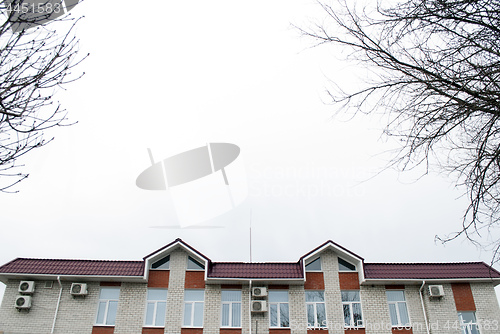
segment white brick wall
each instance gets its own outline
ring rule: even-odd
[[[144,321],[147,293],[147,284],[133,283],[122,283],[120,289],[120,293],[114,334],[136,334],[141,333]]]
[[[476,307],[476,316],[477,320],[481,325],[481,334],[494,334],[500,333],[500,309],[493,285],[490,283],[473,283],[470,284]]]
[[[391,324],[385,288],[385,286],[375,285],[377,286],[365,285],[360,287],[360,300],[361,298],[363,316],[366,330],[366,334],[386,334],[391,333]]]
[[[185,273],[187,266],[187,253],[179,249],[173,251],[170,255],[170,266],[169,285],[167,299],[167,305],[165,327],[164,333],[169,334],[180,333],[183,321],[184,298]]]

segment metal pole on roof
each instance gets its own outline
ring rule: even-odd
[[[249,252],[250,264],[252,261],[252,209],[250,209],[250,220],[249,237]]]

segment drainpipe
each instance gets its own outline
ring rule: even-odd
[[[252,314],[251,309],[252,311],[252,281],[250,278],[249,283],[249,334],[253,333],[252,332],[252,322],[251,318]]]
[[[422,284],[419,290],[419,292],[422,308],[424,316],[425,323],[427,334],[430,334],[430,330],[426,313],[426,311],[424,303],[422,291],[425,285],[425,281],[426,280],[422,281]]]
[[[55,326],[58,312],[59,307],[61,298],[62,292],[63,289],[62,284],[60,280],[60,276],[57,276],[57,280],[59,284],[60,288],[60,290],[59,295],[55,312],[54,317],[51,333],[52,334],[54,333]]]

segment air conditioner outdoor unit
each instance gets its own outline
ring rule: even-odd
[[[252,300],[251,309],[252,312],[266,312],[267,310],[267,306],[266,301],[260,300]]]
[[[15,303],[15,307],[18,309],[27,309],[31,308],[31,298],[33,297],[29,296],[22,295],[17,297]]]
[[[35,290],[35,282],[33,281],[21,281],[19,285],[18,292],[25,294],[32,294]]]
[[[85,283],[72,283],[70,291],[71,295],[76,296],[80,296],[87,295],[88,291],[87,290],[87,284]]]
[[[253,287],[252,290],[252,296],[257,297],[263,297],[267,296],[267,288],[263,287]]]
[[[443,297],[444,295],[444,290],[442,285],[429,285],[429,293],[430,297]]]

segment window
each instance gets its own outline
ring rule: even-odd
[[[479,334],[479,330],[475,315],[475,312],[469,311],[465,312],[458,312],[458,315],[462,332],[462,334]]]
[[[398,290],[387,290],[386,293],[388,301],[389,308],[392,326],[397,327],[402,327],[409,326],[410,322],[405,297],[404,291]]]
[[[204,270],[205,266],[191,257],[188,257],[188,261],[187,268],[189,270]]]
[[[362,313],[360,299],[360,293],[356,289],[352,291],[341,291],[342,302],[343,306],[344,324],[345,327],[358,327],[363,326]]]
[[[184,318],[183,327],[203,327],[203,318],[204,296],[204,290],[185,290],[184,299]]]
[[[324,291],[306,291],[306,305],[307,311],[308,327],[326,327],[326,311],[325,306]]]
[[[340,258],[338,258],[339,267],[339,271],[356,271],[356,266]]]
[[[120,291],[120,287],[101,287],[100,291],[98,308],[96,320],[96,325],[105,325],[114,326],[115,324],[117,309],[118,302]]]
[[[321,271],[321,258],[318,257],[318,258],[312,261],[305,266],[306,271]]]
[[[221,327],[241,327],[241,291],[224,290],[221,292],[222,308],[222,320]]]
[[[289,313],[288,294],[288,290],[269,290],[269,301],[270,323],[270,327],[289,327]]]
[[[147,302],[146,309],[145,326],[155,326],[164,327],[165,325],[166,304],[167,296],[167,289],[162,289],[150,288],[147,292]]]
[[[170,256],[167,256],[155,262],[151,265],[151,269],[169,269]]]

